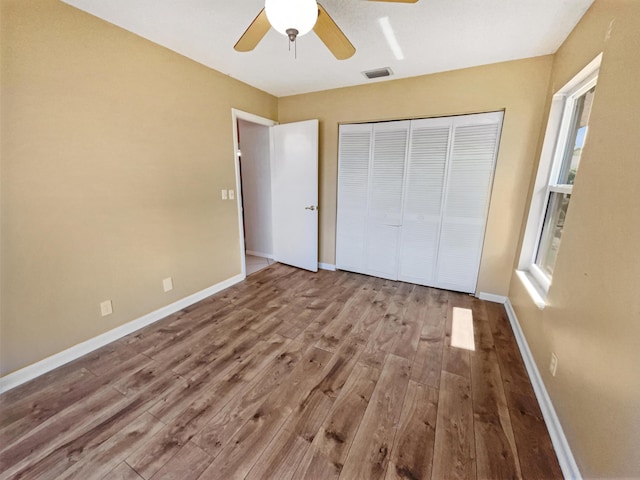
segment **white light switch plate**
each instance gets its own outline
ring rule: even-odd
[[[222,200],[227,200],[228,196],[227,198],[227,191],[226,189],[222,189],[221,192],[221,196]]]
[[[163,286],[164,292],[167,292],[173,289],[173,285],[172,278],[170,277],[163,279]]]
[[[235,194],[234,190],[230,190],[229,189],[228,194],[230,200],[234,200],[235,198]]]

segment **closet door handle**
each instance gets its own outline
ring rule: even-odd
[[[320,209],[316,206],[313,205],[305,207],[306,210],[312,210],[310,211],[318,210]]]

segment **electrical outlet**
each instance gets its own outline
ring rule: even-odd
[[[173,285],[172,278],[170,277],[163,279],[163,286],[164,292],[167,292],[173,289]]]
[[[228,196],[230,200],[234,200],[235,198],[235,194],[234,190],[229,190],[228,192]]]
[[[113,312],[111,300],[107,300],[105,301],[100,303],[100,307],[101,313],[102,316],[106,316],[112,314]]]
[[[227,191],[226,189],[222,189],[221,192],[221,196],[222,200],[227,200],[228,196],[227,195]]]
[[[553,354],[552,352],[551,359],[549,369],[552,376],[555,376],[556,374],[558,363],[558,359],[554,352]]]

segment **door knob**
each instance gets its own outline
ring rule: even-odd
[[[305,209],[315,211],[313,210],[317,210],[320,209],[316,206],[313,205],[305,207]]]

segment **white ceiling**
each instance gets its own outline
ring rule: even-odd
[[[232,47],[264,5],[264,0],[62,0],[67,3],[230,76],[277,96],[283,96],[373,82],[364,77],[361,72],[382,67],[390,67],[394,73],[391,79],[407,77],[554,53],[594,0],[420,0],[417,4],[386,3],[360,0],[322,0],[322,4],[357,49],[355,55],[347,60],[337,61],[313,32],[298,39],[297,60],[288,49],[288,38],[271,29],[253,52],[238,53]],[[380,21],[387,16],[405,58],[400,60],[395,57],[383,32]]]

